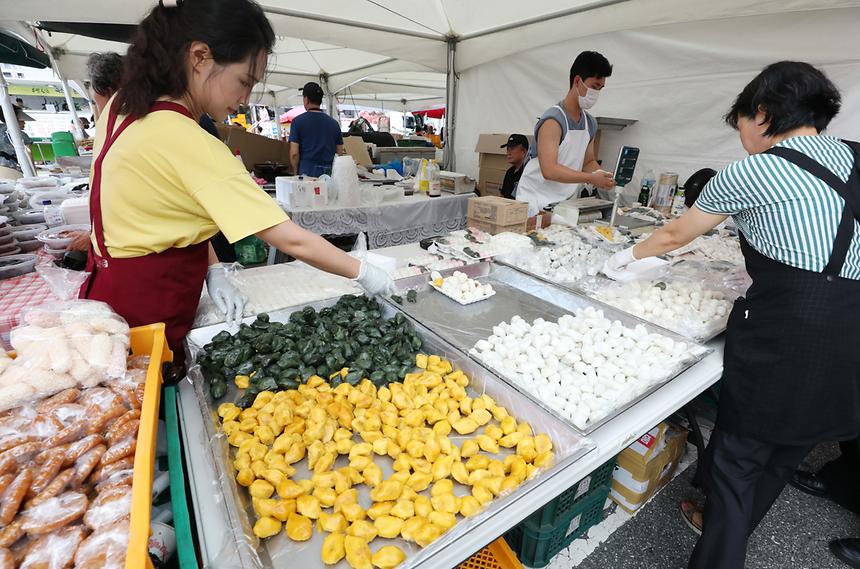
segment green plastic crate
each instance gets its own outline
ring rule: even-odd
[[[548,525],[555,525],[556,521],[563,518],[569,518],[568,514],[579,504],[586,500],[596,492],[602,492],[604,486],[609,487],[617,459],[613,458],[596,469],[589,475],[525,519],[524,523],[528,525],[533,532],[543,529]]]
[[[167,436],[168,458],[170,481],[171,503],[174,516],[174,526],[176,534],[177,557],[175,564],[181,569],[194,569],[198,567],[191,530],[191,526],[188,505],[188,499],[185,492],[185,477],[183,465],[177,408],[177,390],[175,386],[166,386],[162,397]]]
[[[524,565],[537,568],[544,567],[560,552],[566,548],[576,539],[582,536],[593,526],[603,519],[603,508],[609,493],[610,486],[607,485],[593,490],[572,508],[565,517],[558,519],[555,524],[547,525],[540,529],[536,529],[526,522],[521,523],[506,534],[505,539]]]

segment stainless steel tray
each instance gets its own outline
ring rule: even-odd
[[[413,318],[430,328],[462,351],[469,351],[476,342],[491,335],[493,327],[518,315],[527,321],[538,319],[555,320],[580,308],[593,307],[603,311],[607,318],[618,320],[626,326],[643,325],[648,331],[672,338],[676,342],[693,343],[689,339],[591,298],[526,274],[513,268],[495,263],[482,263],[440,272],[444,276],[458,270],[485,284],[491,284],[496,291],[495,295],[487,300],[464,307],[431,289],[427,276],[423,275],[397,281],[398,289],[413,288],[418,290],[418,302],[412,303],[403,300],[402,309]],[[600,420],[590,424],[584,429],[580,429],[501,372],[479,363],[506,381],[549,413],[566,422],[578,432],[587,435],[640,401],[697,363],[712,350],[697,345],[697,353],[685,360],[663,380]]]
[[[412,321],[424,343],[422,351],[445,357],[470,377],[470,395],[487,393],[519,419],[529,421],[537,432],[546,432],[555,441],[556,465],[524,484],[509,495],[497,498],[481,514],[461,521],[450,531],[422,551],[401,541],[379,539],[374,542],[374,549],[383,544],[396,543],[409,555],[400,568],[436,568],[442,566],[435,561],[442,555],[450,555],[451,547],[459,547],[470,541],[473,533],[480,543],[474,543],[473,551],[477,551],[484,543],[479,534],[486,533],[490,521],[495,526],[504,525],[499,534],[520,520],[505,515],[508,509],[517,510],[527,503],[532,512],[543,503],[528,504],[528,495],[548,483],[554,486],[564,483],[558,475],[592,450],[594,445],[565,422],[543,408],[420,323]],[[238,392],[233,385],[223,400],[216,402],[211,399],[196,368],[191,367],[189,374],[198,400],[213,468],[218,478],[214,485],[220,492],[228,517],[228,534],[223,541],[232,540],[236,547],[223,545],[211,566],[237,568],[283,567],[324,568],[320,555],[323,535],[316,532],[310,541],[302,543],[292,542],[283,534],[262,542],[253,537],[251,530],[254,517],[247,492],[236,484],[229,447],[224,436],[218,432],[217,404],[237,399]],[[219,325],[193,330],[187,337],[188,352],[192,361],[203,346],[227,326]],[[291,308],[270,314],[271,321],[286,321],[291,313],[308,306],[318,309],[333,305],[336,299]],[[377,462],[388,476],[391,472],[390,459],[378,457]],[[398,311],[393,305],[382,305],[385,317],[392,317]],[[347,563],[343,561],[333,567],[337,569],[348,569]],[[362,488],[360,495],[363,501],[369,501]],[[307,474],[299,469],[297,477]],[[457,494],[464,494],[461,487]]]
[[[552,286],[558,287],[580,295],[586,296],[594,301],[602,304],[606,306],[611,306],[591,296],[588,290],[582,287],[577,282],[572,282],[556,281],[524,269],[513,263],[500,259],[495,259],[495,263],[512,269],[533,278],[546,283]],[[642,320],[671,334],[675,334],[684,338],[688,341],[704,344],[724,333],[726,329],[726,324],[709,330],[707,333],[691,337],[678,332],[654,322],[639,318]],[[604,281],[608,284],[615,282],[603,276],[592,277]],[[617,308],[611,307],[620,312],[624,312]],[[638,319],[635,315],[631,315]]]

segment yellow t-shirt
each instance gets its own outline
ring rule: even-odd
[[[136,257],[173,248],[179,248],[203,242],[221,230],[231,243],[285,221],[288,217],[272,198],[254,182],[240,161],[233,156],[226,145],[205,131],[193,120],[177,112],[161,110],[151,113],[130,125],[119,137],[110,149],[102,165],[101,204],[106,245],[111,256],[118,258]],[[98,123],[93,155],[98,156],[106,133],[108,113],[106,108]],[[115,129],[123,122],[119,117]]]

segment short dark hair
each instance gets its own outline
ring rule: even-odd
[[[841,108],[841,96],[838,90],[822,71],[807,63],[790,61],[781,61],[767,66],[741,92],[724,118],[727,124],[736,129],[740,117],[754,119],[760,109],[765,115],[765,122],[769,124],[764,136],[776,136],[804,126],[814,126],[819,133],[824,130]]]
[[[311,104],[321,105],[324,96],[324,92],[321,86],[315,82],[307,82],[302,89],[303,97],[306,97]]]
[[[571,66],[569,75],[570,87],[573,87],[574,79],[577,75],[583,80],[593,77],[603,78],[612,76],[612,66],[606,57],[599,53],[594,51],[584,51],[578,55]]]
[[[123,58],[119,54],[112,52],[107,52],[103,53],[93,53],[88,57],[87,64],[87,69],[90,80],[90,85],[96,93],[102,96],[110,96],[118,90],[122,78],[123,66]]]
[[[167,7],[162,3],[157,4],[135,29],[125,60],[125,70],[116,101],[119,114],[141,116],[148,114],[150,105],[163,96],[177,98],[186,94],[188,87],[186,65],[188,48],[195,40],[208,44],[215,63],[223,65],[242,62],[251,57],[251,74],[257,74],[255,57],[262,53],[271,54],[276,38],[271,25],[259,4],[252,0],[185,0],[176,7]]]

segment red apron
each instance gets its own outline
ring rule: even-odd
[[[105,243],[101,203],[101,186],[102,164],[113,143],[136,118],[129,115],[114,131],[117,119],[116,109],[111,108],[106,127],[107,133],[103,147],[94,162],[89,201],[93,235],[101,255],[96,254],[91,243],[86,268],[90,276],[81,289],[80,297],[106,302],[133,327],[158,322],[165,322],[168,343],[175,353],[183,354],[182,341],[192,325],[208,267],[208,240],[198,244],[132,258],[112,258]],[[150,109],[151,112],[165,111],[181,113],[194,120],[189,111],[179,104],[167,102],[155,102]]]

